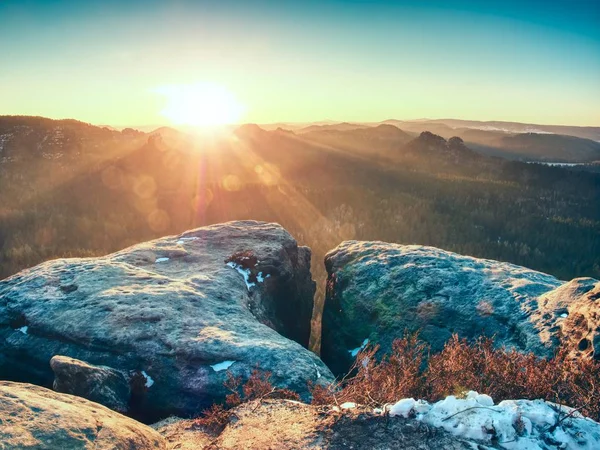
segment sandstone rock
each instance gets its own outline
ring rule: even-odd
[[[166,449],[166,444],[163,438],[151,428],[97,404],[78,397],[57,393],[38,386],[4,381],[0,381],[0,448],[21,449],[56,450],[84,449],[95,450],[134,449],[138,450],[151,449],[155,450]]]
[[[494,336],[497,344],[550,357],[567,332],[569,345],[580,345],[585,354],[600,353],[598,333],[598,317],[600,306],[595,300],[598,285],[596,279],[576,280],[567,284],[549,275],[506,263],[469,257],[430,247],[372,242],[347,241],[327,254],[325,261],[328,274],[328,286],[323,316],[322,357],[334,373],[340,374],[347,370],[361,345],[368,342],[380,345],[383,351],[389,351],[393,340],[407,331],[420,331],[420,337],[431,345],[433,351],[439,351],[453,332],[464,338],[475,339],[481,335]]]
[[[187,415],[197,413],[216,400],[222,400],[228,392],[223,386],[228,370],[235,376],[247,377],[256,366],[271,372],[273,385],[297,390],[305,399],[309,394],[306,383],[331,381],[332,375],[319,358],[286,336],[307,345],[314,289],[310,273],[310,250],[301,246],[279,225],[248,221],[210,226],[138,245],[102,258],[66,259],[47,262],[0,282],[0,378],[51,386],[53,376],[48,363],[53,356],[60,355],[78,359],[92,365],[106,366],[127,375],[131,390],[131,397],[118,400],[129,405],[129,414],[148,420],[173,414]],[[61,378],[61,385],[78,383]]]
[[[578,357],[590,357],[600,361],[600,282],[591,278],[577,278],[541,296],[538,301],[539,309],[532,314],[532,319],[540,329],[543,340],[551,342],[553,346],[559,345],[561,341],[566,342],[571,349],[573,354]]]
[[[57,355],[51,359],[50,364],[55,376],[53,389],[58,392],[79,396],[103,405],[116,411],[125,413],[129,408],[127,402],[131,395],[131,391],[129,383],[129,378],[120,372],[105,366],[96,366],[68,357]]]

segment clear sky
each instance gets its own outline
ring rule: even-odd
[[[241,120],[261,123],[282,121],[299,122],[324,120],[367,121],[420,118],[457,118],[600,126],[600,0],[484,1],[423,0],[403,1],[288,1],[82,0],[0,0],[0,114],[40,115],[55,118],[73,118],[94,123],[121,126],[169,123],[162,114],[168,101],[164,94],[182,86],[208,83],[221,85],[245,108]]]

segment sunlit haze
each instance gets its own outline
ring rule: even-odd
[[[175,125],[210,126],[237,123],[242,117],[245,108],[238,102],[233,94],[225,87],[217,84],[207,83],[198,83],[191,85],[178,85],[159,87],[156,92],[165,97],[165,106],[160,113]]]
[[[595,0],[555,1],[486,1],[450,0],[346,2],[329,0],[300,2],[274,1],[143,1],[3,0],[0,4],[0,114],[38,115],[54,118],[74,118],[98,124],[133,126],[168,124],[209,124],[236,121],[262,123],[330,120],[347,121],[379,121],[387,119],[448,118],[519,121],[533,123],[583,125],[600,125],[600,3]]]

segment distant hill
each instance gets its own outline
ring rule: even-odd
[[[302,128],[295,130],[296,134],[303,134],[311,132],[326,131],[347,131],[351,130],[369,128],[368,125],[348,123],[349,122],[344,122],[335,124],[316,125],[312,125]]]
[[[349,129],[347,125],[341,128],[337,128],[332,126],[320,127],[311,131],[302,133],[298,132],[303,138],[315,143],[330,146],[359,154],[371,156],[391,157],[392,153],[414,137],[392,125],[382,124],[374,127],[365,127]]]
[[[600,128],[588,127],[574,127],[531,125],[524,124],[497,122],[476,122],[453,120],[444,121],[440,120],[426,121],[427,120],[409,121],[388,120],[383,123],[396,125],[408,133],[414,134],[428,131],[448,139],[454,136],[461,137],[468,146],[481,153],[492,156],[496,156],[514,160],[564,162],[592,162],[600,160]],[[577,134],[595,136],[597,129],[599,142],[586,138],[578,137]],[[547,130],[563,131],[562,135]],[[575,133],[569,136],[567,132]],[[504,124],[503,129],[499,126]]]
[[[450,119],[439,119],[437,120],[428,120],[427,123],[439,123],[447,125],[453,128],[466,128],[479,129],[487,131],[500,131],[508,133],[533,133],[542,134],[546,133],[573,136],[585,139],[589,139],[600,142],[600,127],[585,127],[557,125],[546,125],[499,121],[477,121]]]

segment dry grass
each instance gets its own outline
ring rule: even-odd
[[[242,404],[257,400],[260,401],[264,399],[283,399],[299,401],[300,397],[297,393],[287,389],[274,388],[270,381],[271,373],[254,369],[247,381],[243,385],[241,377],[235,377],[230,373],[228,373],[228,378],[224,385],[231,392],[226,398],[225,405],[213,404],[210,408],[203,412],[202,416],[194,420],[195,425],[211,433],[220,433],[230,420],[232,409]]]
[[[441,353],[429,354],[429,348],[414,335],[409,335],[395,341],[391,353],[378,361],[375,356],[378,351],[378,346],[368,346],[360,352],[351,371],[354,375],[328,387],[312,387],[313,404],[335,404],[349,401],[376,407],[408,397],[420,398],[436,401],[449,395],[460,395],[469,389],[490,395],[496,401],[507,399],[543,399],[575,407],[585,415],[600,420],[600,363],[592,360],[570,358],[566,349],[561,349],[553,358],[549,360],[503,348],[494,348],[492,340],[483,338],[472,344],[455,336],[449,340]]]

